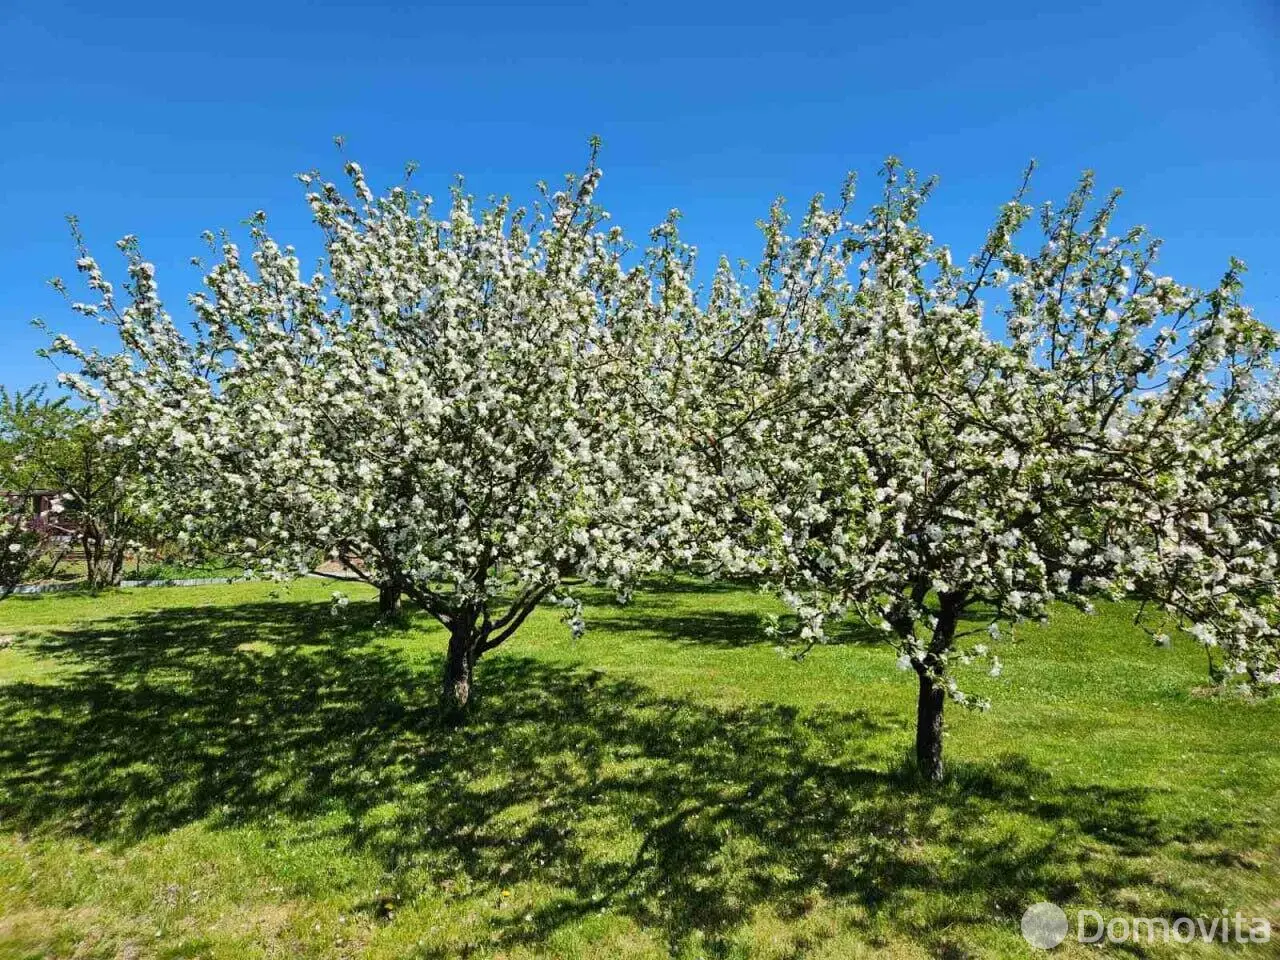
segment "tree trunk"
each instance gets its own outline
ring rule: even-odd
[[[87,586],[91,589],[96,590],[104,586],[107,574],[104,563],[104,546],[103,539],[96,526],[92,521],[86,521],[82,535],[83,553],[85,565],[85,573]]]
[[[124,545],[122,541],[109,549],[109,556],[108,585],[112,587],[118,587],[122,581],[125,566]]]
[[[449,643],[444,670],[442,696],[442,702],[447,712],[460,713],[465,711],[471,698],[473,676],[479,638],[473,617],[459,616],[451,627]]]
[[[945,656],[952,649],[959,618],[967,603],[967,595],[963,590],[942,594],[939,598],[939,609],[928,651],[923,661],[915,665],[919,680],[919,688],[917,708],[916,759],[918,769],[922,777],[929,782],[940,782],[943,777],[943,714],[946,692],[940,677],[931,674],[929,670],[945,662]]]
[[[86,582],[88,587],[94,590],[118,586],[123,577],[123,559],[116,556],[115,552],[99,544],[95,544],[94,548],[86,553]]]
[[[382,583],[379,587],[379,614],[383,616],[394,616],[399,614],[401,610],[401,591],[396,583],[389,581]]]
[[[930,782],[940,782],[943,777],[942,753],[943,749],[943,712],[945,700],[945,692],[942,686],[922,668],[918,668],[919,686],[915,751],[917,767],[921,775]]]

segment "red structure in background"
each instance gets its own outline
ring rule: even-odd
[[[7,492],[0,493],[0,498],[7,502],[8,508],[12,515],[28,518],[31,529],[53,538],[71,538],[77,536],[80,530],[70,511],[55,511],[54,506],[58,499],[65,495],[59,490],[34,490],[23,493]]]

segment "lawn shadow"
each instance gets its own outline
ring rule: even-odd
[[[662,641],[733,649],[778,643],[766,633],[766,619],[758,614],[724,611],[703,613],[689,612],[659,612],[654,607],[639,607],[618,612],[605,608],[591,611],[588,629],[617,634],[638,634]]]
[[[670,642],[731,649],[759,646],[783,646],[799,654],[804,646],[792,640],[784,640],[767,632],[768,619],[761,614],[725,611],[703,613],[693,612],[659,612],[651,606],[623,613],[611,613],[608,607],[593,611],[589,622],[591,629],[620,633],[639,633]],[[830,625],[823,643],[829,645],[880,646],[884,644],[884,635],[852,619],[846,619]],[[793,625],[794,617],[778,617],[781,628]]]
[[[591,628],[620,633],[640,633],[671,642],[729,649],[785,645],[798,652],[804,647],[793,639],[798,622],[795,615],[782,610],[773,617],[756,610],[690,609],[686,597],[760,592],[758,584],[729,580],[699,581],[675,577],[646,581],[644,590],[633,599],[623,611],[609,601],[603,592],[587,594],[594,603],[589,618]],[[853,617],[828,622],[824,645],[880,646],[885,636]],[[770,631],[771,624],[779,629]]]
[[[932,943],[948,924],[983,923],[1034,898],[1068,901],[1083,888],[1095,893],[1176,881],[1149,875],[1134,854],[1173,843],[1172,827],[1151,818],[1144,791],[1058,785],[1017,758],[963,769],[942,789],[923,789],[885,763],[884,742],[908,740],[904,721],[868,712],[802,711],[769,703],[727,710],[660,696],[632,681],[507,653],[481,660],[474,714],[460,727],[441,725],[435,707],[437,660],[422,668],[378,640],[368,605],[352,604],[352,621],[337,624],[325,605],[293,602],[175,609],[104,621],[25,641],[35,653],[76,664],[58,685],[14,684],[0,688],[0,817],[9,830],[68,832],[102,842],[129,843],[201,820],[217,825],[342,813],[337,827],[350,845],[383,861],[400,903],[410,903],[427,886],[500,900],[500,890],[531,880],[553,891],[527,914],[495,917],[502,944],[542,943],[557,930],[603,908],[625,914],[677,946],[698,935],[711,955],[728,951],[728,937],[762,905],[795,917],[832,898],[860,904],[868,916]],[[949,915],[917,930],[902,907],[924,895],[941,896]],[[1038,829],[1008,835],[982,826],[992,812],[1024,818]]]
[[[719,578],[713,579],[698,577],[691,574],[657,575],[643,581],[643,597],[648,598],[667,596],[696,595],[703,597],[719,594],[749,592],[758,592],[760,588],[759,582],[748,579]]]

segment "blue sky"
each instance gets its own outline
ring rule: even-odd
[[[1166,239],[1164,270],[1188,282],[1212,284],[1232,253],[1249,262],[1249,298],[1264,318],[1280,325],[1280,7],[1273,1],[1059,3],[778,3],[422,4],[66,3],[48,0],[0,6],[0,383],[19,387],[50,378],[53,369],[32,354],[46,336],[28,326],[34,316],[87,342],[109,342],[103,331],[71,314],[43,281],[75,272],[63,214],[76,212],[99,259],[118,275],[112,242],[125,232],[139,235],[173,309],[199,279],[188,263],[203,228],[236,227],[253,209],[267,209],[276,236],[307,251],[315,242],[293,173],[318,166],[338,170],[332,136],[340,134],[377,187],[396,182],[406,161],[420,162],[415,184],[440,196],[458,171],[476,192],[529,196],[533,182],[581,167],[590,133],[605,138],[603,202],[637,240],[673,205],[685,211],[684,232],[705,254],[755,255],[754,223],[776,194],[800,203],[816,190],[835,191],[846,169],[858,169],[869,188],[881,159],[890,152],[942,180],[925,222],[959,253],[977,241],[1029,158],[1038,158],[1037,199],[1062,197],[1082,168],[1097,169],[1100,185],[1125,187],[1122,221],[1144,223]]]

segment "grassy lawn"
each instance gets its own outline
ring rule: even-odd
[[[330,583],[306,580],[282,588],[264,583],[9,599],[0,605],[0,632],[18,639],[0,654],[0,957],[368,957],[992,957],[1033,955],[1017,930],[1023,908],[1039,899],[1124,917],[1220,916],[1223,909],[1280,921],[1280,703],[1203,696],[1204,656],[1190,645],[1157,651],[1117,607],[1090,617],[1068,611],[1003,648],[1004,677],[973,676],[967,686],[996,700],[989,715],[948,714],[951,779],[940,789],[919,788],[903,770],[914,709],[914,677],[896,670],[892,651],[853,634],[798,663],[779,655],[761,629],[772,603],[744,589],[661,583],[627,608],[592,605],[587,637],[573,642],[553,610],[539,611],[510,644],[480,661],[476,710],[463,728],[441,726],[434,709],[443,632],[420,618],[407,628],[376,627],[368,591],[338,620],[329,614]],[[1278,956],[1277,946],[1136,945],[1108,950],[1068,943],[1054,956]]]

